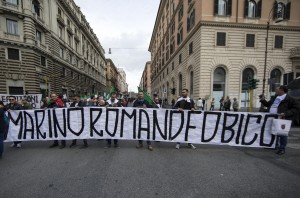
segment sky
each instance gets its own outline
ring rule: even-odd
[[[148,50],[157,13],[160,1],[161,0],[73,0],[80,8],[100,42],[105,51],[105,57],[112,59],[116,67],[123,68],[126,73],[126,80],[129,86],[128,91],[133,91],[137,92],[137,86],[139,85],[143,70],[147,61],[151,61],[150,53]],[[112,54],[108,54],[109,48],[111,48]],[[134,48],[132,49],[125,49],[127,48]]]

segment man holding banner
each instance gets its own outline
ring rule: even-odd
[[[264,105],[264,106],[269,107],[269,112],[275,114],[279,114],[283,119],[292,120],[299,113],[300,109],[300,105],[298,101],[294,98],[290,96],[287,94],[288,90],[289,89],[285,86],[282,85],[277,88],[276,89],[276,96],[271,98],[271,100],[267,102],[262,95],[260,102]],[[282,155],[285,154],[285,148],[287,144],[288,136],[277,135],[277,140],[279,143],[279,149],[277,152],[278,155]]]
[[[185,110],[190,110],[194,111],[195,109],[195,105],[194,101],[190,98],[188,96],[188,89],[183,89],[182,92],[182,97],[179,98],[174,106],[174,108],[180,110],[180,111]],[[193,149],[197,149],[196,148],[193,144],[189,143],[188,142],[188,146]],[[176,149],[178,149],[180,148],[180,144],[179,141],[176,145]]]

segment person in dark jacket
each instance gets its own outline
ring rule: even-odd
[[[144,94],[143,92],[139,92],[138,94],[138,98],[134,101],[133,106],[133,107],[142,108],[151,108],[151,106],[144,98]],[[139,142],[137,146],[135,147],[138,149],[143,147],[143,141],[141,140],[137,141]],[[152,151],[153,149],[152,145],[151,147],[151,143],[148,139],[147,144],[148,146],[148,150]]]
[[[76,95],[75,97],[74,95],[74,101],[71,103],[70,108],[83,107],[84,107],[84,105],[82,101],[80,100],[80,96]],[[79,148],[83,149],[88,147],[88,145],[87,140],[85,139],[83,139],[83,141],[84,145]],[[72,141],[72,142],[70,146],[70,148],[75,147],[77,144],[77,140],[75,139],[73,140]]]
[[[262,96],[260,101],[264,106],[268,107],[268,109],[270,113],[279,114],[280,117],[284,119],[291,120],[299,113],[300,109],[300,105],[298,101],[294,98],[290,96],[287,94],[288,90],[289,89],[285,86],[282,85],[277,88],[276,89],[276,94],[270,101],[266,101]],[[276,154],[281,155],[285,154],[285,148],[287,144],[287,141],[288,137],[279,135],[277,137],[277,143],[279,143],[279,149]]]
[[[64,102],[58,97],[56,93],[52,93],[50,96],[51,99],[48,101],[48,105],[47,108],[60,108],[64,107]],[[62,149],[65,148],[66,144],[66,141],[65,140],[61,140],[61,146],[58,148]],[[54,143],[49,147],[52,148],[59,146],[58,140],[54,140]]]
[[[4,139],[5,131],[7,127],[7,124],[5,122],[5,111],[4,106],[1,100],[0,107],[0,159],[2,159],[2,157],[4,149],[4,145],[3,143]]]
[[[195,105],[194,101],[190,98],[189,99],[188,93],[188,89],[182,89],[182,96],[179,98],[174,106],[174,108],[180,110],[180,111],[185,110],[189,110],[194,111],[195,109]],[[196,149],[196,148],[193,144],[189,143],[188,142],[188,146],[192,149]],[[180,147],[180,142],[177,142],[176,147],[174,148],[179,149]]]
[[[230,111],[231,103],[231,101],[228,95],[226,99],[224,102],[224,110],[226,111]]]
[[[9,104],[5,105],[5,109],[8,111],[19,110],[23,110],[23,108],[18,102],[17,104],[16,97],[14,96],[9,96]],[[15,141],[14,143],[9,146],[11,147],[21,148],[21,141]],[[9,129],[7,127],[7,133]]]

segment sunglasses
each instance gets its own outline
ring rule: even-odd
[[[9,99],[9,101],[15,101],[15,99]]]

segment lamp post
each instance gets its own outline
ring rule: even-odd
[[[269,13],[267,24],[267,32],[265,46],[265,52],[264,67],[263,84],[262,96],[263,95],[265,94],[265,89],[266,73],[267,62],[268,46],[268,37],[270,26],[270,24],[271,14],[274,9],[276,5],[273,5]],[[283,19],[284,18],[280,17],[275,20],[275,23],[278,23],[282,21]]]

